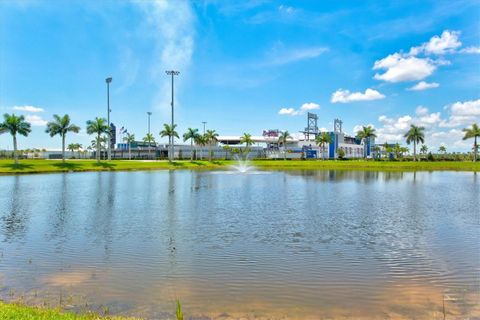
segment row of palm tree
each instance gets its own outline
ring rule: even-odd
[[[18,164],[18,154],[17,135],[27,136],[31,131],[31,124],[26,121],[23,115],[17,116],[14,114],[4,114],[4,121],[0,123],[0,134],[7,132],[11,134],[13,139],[14,157],[15,164]],[[68,132],[78,133],[81,128],[71,122],[69,115],[60,116],[55,114],[52,121],[47,122],[47,127],[45,131],[52,137],[59,135],[62,140],[62,161],[65,161],[66,136]],[[97,117],[93,120],[86,121],[86,130],[88,134],[96,136],[92,144],[95,148],[97,161],[100,161],[100,155],[103,143],[111,143],[105,136],[110,134],[110,127],[105,119]],[[203,146],[209,146],[209,159],[212,160],[212,147],[216,142],[219,134],[214,130],[207,130],[203,135],[198,133],[198,129],[188,128],[183,137],[184,141],[190,140],[191,147],[193,148],[193,144]],[[424,127],[418,126],[412,124],[404,136],[407,144],[413,143],[413,151],[414,161],[417,161],[417,145],[422,142],[423,146],[419,149],[421,153],[426,153],[428,149],[425,144],[425,138]],[[463,129],[464,135],[463,140],[474,139],[474,161],[477,161],[478,147],[477,139],[480,137],[480,127],[475,123],[469,128]],[[356,137],[365,142],[365,148],[369,139],[377,137],[375,129],[370,126],[364,126],[357,133]],[[317,136],[315,140],[322,150],[323,159],[326,145],[331,143],[331,136],[327,132],[323,132]],[[179,138],[175,125],[164,124],[164,128],[160,133],[160,137]],[[286,159],[286,147],[287,140],[291,137],[288,131],[285,131],[280,134],[278,143],[284,145],[284,159]],[[241,143],[246,145],[245,151],[249,151],[250,147],[253,143],[251,135],[245,132],[240,141]],[[131,159],[131,145],[135,140],[134,134],[128,134],[123,140],[128,143],[129,159]],[[149,154],[150,152],[150,145],[155,142],[153,134],[148,133],[142,141],[149,144]],[[79,150],[82,145],[69,145],[69,150]],[[446,153],[446,147],[440,146],[439,151]],[[193,161],[193,151],[190,159]],[[368,156],[365,150],[364,157]]]

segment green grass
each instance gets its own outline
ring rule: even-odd
[[[103,161],[98,163],[94,160],[68,160],[64,163],[58,160],[21,160],[19,164],[15,165],[12,160],[0,160],[0,174],[44,173],[55,172],[109,171],[152,170],[202,169],[211,170],[227,169],[229,165],[234,164],[234,161],[228,161],[222,160],[210,162],[208,161],[197,161],[191,162],[187,160],[170,163],[167,161],[133,161],[123,160]],[[261,170],[363,170],[386,171],[435,171],[439,170],[460,171],[480,171],[480,162],[475,163],[471,162],[422,162],[370,161],[360,160],[338,161],[330,160],[326,161],[318,160],[305,161],[299,160],[255,160],[250,163]]]
[[[97,320],[95,319],[104,320],[133,320],[138,318],[123,317],[117,316],[102,316],[93,313],[79,314],[68,312],[63,312],[58,309],[49,309],[37,307],[31,307],[16,303],[7,303],[0,301],[0,319],[5,320],[71,320]]]

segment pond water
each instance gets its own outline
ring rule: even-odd
[[[0,298],[81,311],[85,309],[157,319],[171,319],[176,297],[181,300],[185,313],[193,319],[315,319],[323,318],[388,319],[443,319],[443,312],[450,319],[480,316],[480,178],[475,173],[445,172],[282,171],[259,174],[228,174],[224,172],[192,171],[146,171],[55,174],[0,177]]]

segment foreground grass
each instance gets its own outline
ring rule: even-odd
[[[0,301],[0,319],[5,320],[54,320],[129,320],[134,320],[137,318],[132,318],[116,316],[102,316],[92,313],[83,314],[79,315],[74,313],[66,312],[62,312],[57,309],[50,309],[26,306],[21,304],[13,303],[11,304]]]
[[[64,163],[58,160],[21,160],[19,164],[15,165],[12,160],[0,160],[0,174],[42,173],[55,172],[109,171],[157,170],[196,169],[216,170],[225,169],[236,162],[222,160],[210,162],[208,161],[197,161],[191,162],[187,160],[170,163],[167,161],[139,161],[119,160],[105,161],[98,163],[93,160],[68,160]],[[370,161],[360,160],[338,161],[330,160],[326,161],[318,160],[307,161],[299,160],[255,160],[250,163],[258,169],[267,170],[362,170],[385,171],[438,171],[442,170],[457,171],[480,171],[480,162],[475,163],[471,162],[406,162],[384,161]]]

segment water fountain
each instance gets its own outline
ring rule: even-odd
[[[239,173],[247,173],[253,168],[249,163],[248,159],[249,153],[247,153],[245,157],[243,159],[237,155],[234,157],[237,162],[237,164],[231,166],[231,168],[235,170]]]

